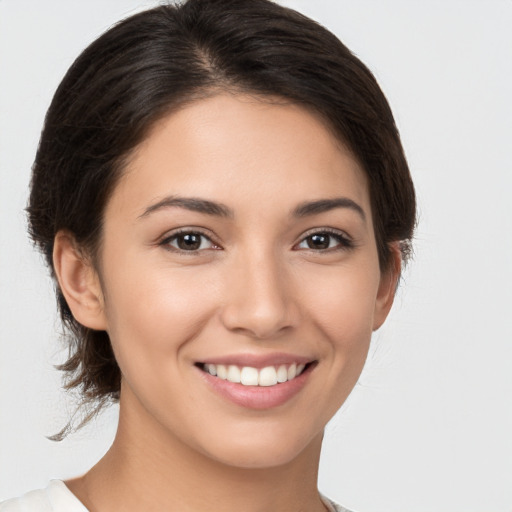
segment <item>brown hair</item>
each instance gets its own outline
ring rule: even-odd
[[[30,235],[45,255],[54,277],[52,254],[56,232],[65,229],[73,234],[78,244],[94,258],[101,241],[102,219],[106,204],[123,170],[123,163],[157,121],[174,109],[221,90],[239,91],[265,97],[281,98],[317,112],[360,161],[368,177],[380,268],[386,270],[391,263],[389,243],[399,240],[405,260],[415,224],[415,195],[407,164],[390,108],[373,75],[332,33],[303,15],[267,0],[189,0],[180,5],[164,5],[135,15],[120,22],[92,43],[75,61],[58,87],[47,114],[34,165],[28,210]],[[89,330],[75,320],[57,285],[57,300],[63,323],[71,333],[69,360],[59,367],[67,374],[67,389],[78,389],[84,404],[93,405],[96,412],[108,402],[120,398],[120,373],[106,332]]]

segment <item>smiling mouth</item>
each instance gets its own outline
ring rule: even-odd
[[[204,363],[198,363],[197,366],[203,371],[217,378],[228,381],[232,383],[238,383],[247,386],[272,387],[295,379],[315,363],[314,361],[306,364],[300,363],[284,364],[276,366],[267,366],[259,369],[254,367],[246,366],[240,367],[236,365],[231,365]]]

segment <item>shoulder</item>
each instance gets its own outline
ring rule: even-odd
[[[52,480],[45,489],[31,491],[18,498],[11,499],[0,503],[0,512],[87,512],[87,510],[71,492],[61,480]]]
[[[328,509],[329,512],[352,512],[347,509],[337,504],[328,498],[322,495],[322,500],[325,505]]]

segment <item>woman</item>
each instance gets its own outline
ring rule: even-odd
[[[354,387],[364,364],[372,332],[381,326],[389,312],[415,221],[414,190],[390,108],[369,70],[330,33],[305,17],[265,0],[190,0],[178,7],[164,6],[130,17],[107,32],[82,53],[61,83],[49,109],[34,166],[29,211],[31,235],[45,255],[56,282],[61,316],[73,335],[67,364],[68,388],[79,389],[88,408],[120,401],[119,429],[110,451],[84,476],[65,482],[53,481],[47,489],[1,505],[0,511],[25,510],[180,510],[310,511],[345,510],[319,495],[316,484],[323,429]]]

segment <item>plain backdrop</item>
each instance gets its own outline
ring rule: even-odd
[[[512,512],[512,503],[512,51],[512,2],[508,0],[382,0],[290,0],[282,2],[316,19],[337,34],[375,73],[393,108],[417,188],[419,204],[419,222],[415,244],[415,258],[408,267],[389,321],[374,337],[368,363],[350,399],[327,428],[320,474],[320,489],[335,500],[358,512]],[[60,374],[52,367],[66,356],[59,341],[52,286],[40,256],[33,251],[26,235],[25,207],[31,167],[45,113],[55,88],[74,58],[85,46],[117,20],[157,2],[136,0],[0,0],[0,500],[46,484],[50,478],[67,478],[84,472],[106,451],[115,433],[116,409],[111,409],[86,429],[58,444],[45,439],[62,427],[73,410],[73,402],[60,389]]]

